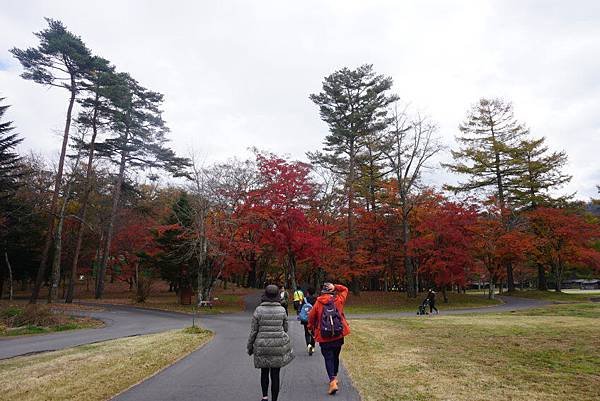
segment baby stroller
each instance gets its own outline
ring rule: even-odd
[[[427,299],[425,299],[421,305],[419,305],[417,313],[417,315],[428,315],[427,308],[429,305],[429,300]]]

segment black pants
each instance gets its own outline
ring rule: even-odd
[[[435,307],[435,303],[434,301],[430,301],[429,303],[430,309],[430,313],[432,313],[435,308],[436,313],[439,313],[438,309]]]
[[[320,349],[325,361],[325,365],[327,372],[330,381],[338,375],[339,367],[339,358],[343,344],[344,344],[344,338],[330,342],[320,343]]]
[[[315,342],[314,338],[311,334],[308,329],[308,328],[307,324],[303,323],[302,324],[304,328],[305,341],[307,346],[311,344],[314,348]]]
[[[280,388],[280,368],[261,368],[261,385],[263,398],[268,397],[269,377],[269,373],[271,380],[271,397],[272,401],[277,401]]]

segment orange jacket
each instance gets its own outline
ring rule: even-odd
[[[348,288],[342,285],[335,285],[336,296],[328,294],[324,294],[318,297],[314,305],[309,314],[308,323],[308,329],[314,333],[315,340],[320,343],[335,341],[340,339],[350,334],[350,328],[344,314],[344,307],[348,294]],[[340,336],[328,338],[322,338],[320,330],[320,324],[324,306],[328,303],[332,296],[334,299],[334,303],[342,319],[343,331]]]

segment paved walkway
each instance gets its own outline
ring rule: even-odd
[[[4,359],[22,355],[51,351],[118,338],[159,332],[191,326],[191,317],[181,314],[120,306],[100,305],[106,310],[102,311],[81,313],[104,321],[106,325],[101,328],[69,331],[42,335],[27,336],[7,339],[0,339],[0,359]]]
[[[253,367],[253,359],[246,354],[246,344],[250,320],[250,312],[234,314],[201,316],[200,324],[216,333],[215,338],[202,348],[192,353],[176,364],[116,397],[117,401],[234,401],[257,400],[261,399],[260,390],[259,371]],[[91,316],[104,320],[108,324],[103,328],[18,338],[0,341],[0,359],[26,354],[54,350],[116,338],[157,332],[190,326],[190,317],[184,314],[139,309],[123,306],[103,306],[107,309],[102,312],[86,312]],[[326,395],[327,379],[322,358],[317,347],[317,352],[312,356],[308,356],[305,346],[302,327],[296,319],[290,318],[290,333],[296,357],[292,363],[281,371],[281,389],[280,400],[291,401],[315,401],[332,399]],[[491,307],[442,311],[442,314],[496,313],[542,306],[549,302],[511,297],[502,297],[504,304]],[[339,400],[358,401],[360,397],[352,385],[346,371],[342,366],[340,374],[341,389],[335,398]],[[361,315],[349,315],[348,318],[386,318],[416,316],[413,312]],[[247,301],[249,310],[253,310],[257,300],[249,297]]]

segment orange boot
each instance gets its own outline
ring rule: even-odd
[[[329,386],[328,394],[331,395],[335,395],[338,390],[338,383],[337,378],[335,378],[330,381]]]

